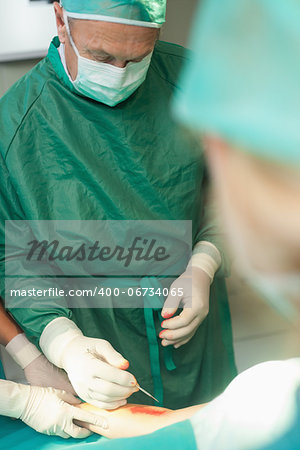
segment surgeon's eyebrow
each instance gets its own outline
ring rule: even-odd
[[[87,53],[93,56],[102,58],[103,59],[115,59],[115,56],[110,54],[109,54],[103,50],[93,50],[85,47],[83,50],[83,52]],[[149,54],[149,50],[142,55],[135,58],[130,59],[130,61],[140,61],[146,57]]]
[[[96,50],[90,49],[86,47],[84,47],[83,50],[86,54],[87,53],[98,56],[105,57],[110,57],[113,56],[109,54],[102,50]]]

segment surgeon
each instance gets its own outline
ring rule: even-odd
[[[176,96],[175,110],[177,118],[196,133],[206,134],[206,153],[215,183],[215,190],[238,265],[254,286],[275,307],[299,327],[300,319],[300,131],[299,123],[300,107],[299,81],[300,77],[300,61],[298,57],[300,45],[300,3],[294,0],[223,0],[221,9],[219,0],[207,0],[200,5],[193,37],[194,59],[187,65],[182,81],[182,92]],[[192,418],[144,437],[113,442],[109,448],[136,449],[161,448],[215,450],[294,450],[300,448],[300,357],[285,361],[269,361],[250,368],[235,378],[224,393],[198,411]],[[174,421],[178,420],[178,414],[174,414]]]
[[[231,323],[224,277],[228,272],[228,262],[224,253],[212,206],[207,199],[208,178],[198,140],[180,134],[170,111],[170,101],[177,88],[178,76],[187,55],[181,47],[159,41],[159,31],[165,20],[166,1],[65,0],[54,4],[58,35],[51,43],[47,57],[15,85],[0,101],[0,122],[3,127],[0,138],[1,172],[1,245],[4,253],[4,220],[152,220],[193,221],[193,254],[187,268],[175,282],[177,287],[192,279],[192,294],[186,291],[172,303],[168,297],[160,308],[95,308],[69,308],[59,305],[56,297],[48,307],[26,307],[26,297],[22,308],[10,310],[29,339],[41,348],[48,360],[57,367],[65,370],[78,396],[83,400],[101,408],[114,409],[128,402],[152,404],[153,400],[139,391],[137,383],[157,398],[160,406],[178,408],[210,400],[224,389],[236,374],[232,344]],[[188,297],[192,297],[192,306],[186,307]],[[1,267],[4,273],[4,256]]]
[[[4,380],[0,380],[0,414],[17,419],[21,419],[25,423],[40,433],[59,436],[66,439],[71,437],[79,439],[85,438],[91,434],[88,430],[76,425],[73,420],[86,421],[94,426],[98,425],[103,430],[108,428],[106,419],[74,407],[82,402],[77,398],[66,376],[48,362],[35,346],[29,342],[23,332],[5,311],[0,302],[0,344],[5,345],[9,353],[24,370],[30,385],[22,384]],[[55,385],[60,387],[55,389]]]

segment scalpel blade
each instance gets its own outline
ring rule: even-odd
[[[138,389],[148,396],[155,400],[155,401],[159,403],[159,401],[153,396],[148,392],[142,388],[138,385],[137,384]]]

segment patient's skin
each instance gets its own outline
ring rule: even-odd
[[[9,314],[5,311],[1,298],[0,299],[0,325],[1,323],[0,330],[0,344],[4,345],[5,346],[17,335],[22,333],[22,330],[20,328]]]
[[[197,411],[205,405],[198,405],[174,411],[168,409],[145,405],[139,405],[129,404],[115,410],[103,410],[85,403],[78,406],[80,408],[102,416],[106,418],[108,422],[108,428],[107,430],[85,423],[79,423],[91,431],[109,438],[120,438],[137,436],[147,434],[174,423],[182,421],[189,418]]]

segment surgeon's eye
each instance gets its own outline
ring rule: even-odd
[[[100,62],[104,62],[105,60],[105,58],[100,57],[93,55],[91,55],[91,58],[95,61]]]
[[[108,57],[101,57],[93,56],[93,59],[98,62],[105,63],[109,63],[107,64],[114,62],[114,58]]]

